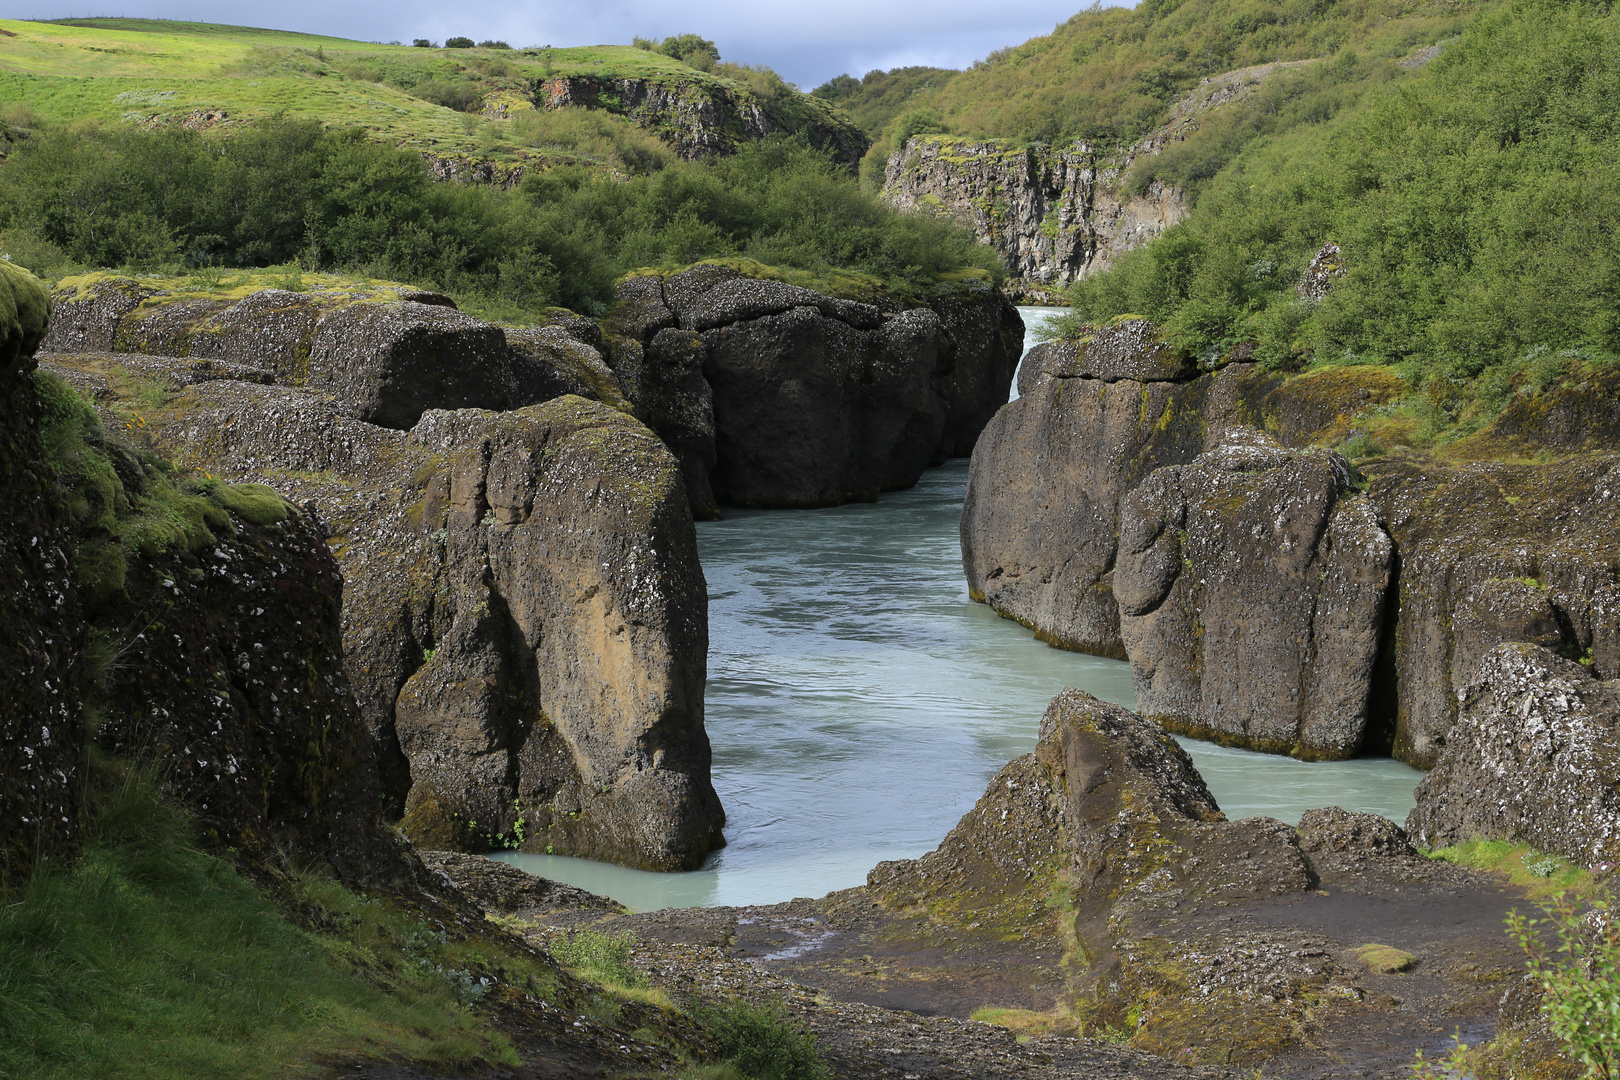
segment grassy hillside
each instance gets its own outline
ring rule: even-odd
[[[811,95],[834,104],[873,138],[883,134],[894,118],[906,110],[926,104],[960,72],[956,70],[922,66],[883,70],[872,70],[858,80],[845,73],[811,90]]]
[[[1257,343],[1261,359],[1284,369],[1347,363],[1393,365],[1414,393],[1392,416],[1369,418],[1368,432],[1389,442],[1444,443],[1481,431],[1516,395],[1604,379],[1620,355],[1620,117],[1620,12],[1593,0],[1509,0],[1483,8],[1434,61],[1395,80],[1369,60],[1344,61],[1358,92],[1317,123],[1297,122],[1257,134],[1212,175],[1189,220],[1073,290],[1076,319],[1098,320],[1129,312],[1161,320],[1178,343],[1209,358],[1245,340]],[[1329,240],[1340,245],[1343,274],[1323,300],[1303,298],[1295,287],[1315,251]]]
[[[765,103],[789,123],[832,123],[840,119],[828,104],[795,91],[762,69],[726,64],[706,72],[672,57],[626,45],[570,48],[424,48],[363,42],[280,31],[144,19],[89,19],[47,23],[0,19],[0,95],[17,123],[36,118],[47,123],[90,119],[154,126],[173,124],[212,125],[218,121],[197,115],[224,111],[230,124],[279,114],[362,128],[382,140],[441,157],[511,163],[540,159],[599,160],[579,139],[557,139],[544,122],[536,126],[530,94],[537,81],[561,77],[634,78],[722,91]],[[630,121],[613,116],[608,127],[621,131],[635,127]]]

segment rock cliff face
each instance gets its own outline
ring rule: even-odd
[[[883,195],[904,210],[949,216],[998,250],[1016,281],[1040,285],[1061,285],[1106,269],[1116,257],[1149,241],[1187,216],[1189,209],[1180,189],[1155,180],[1139,191],[1127,190],[1127,174],[1133,163],[1187,137],[1210,111],[1244,99],[1270,74],[1300,65],[1279,62],[1211,76],[1173,105],[1165,124],[1127,149],[1106,149],[1081,141],[1065,146],[1019,146],[999,141],[975,141],[940,135],[916,136],[888,159]]]
[[[1620,683],[1595,678],[1591,671],[1532,644],[1501,644],[1485,655],[1459,693],[1460,713],[1437,763],[1417,789],[1417,803],[1406,825],[1425,846],[1441,847],[1476,838],[1507,840],[1565,856],[1585,867],[1620,862],[1620,740]]]
[[[7,262],[0,262],[0,488],[7,511],[0,523],[0,626],[0,664],[7,673],[6,693],[0,696],[0,879],[28,868],[36,861],[70,853],[77,841],[79,817],[78,774],[83,742],[79,685],[82,679],[73,659],[82,651],[85,630],[69,571],[69,520],[40,440],[40,403],[35,389],[33,356],[46,329],[51,297],[41,282]]]
[[[1349,758],[1363,746],[1393,548],[1366,499],[1354,496],[1354,472],[1343,458],[1328,450],[1289,451],[1254,429],[1234,428],[1218,446],[1185,466],[1161,467],[1122,501],[1120,513],[1120,548],[1114,579],[1125,649],[1131,659],[1138,706],[1144,715],[1185,734],[1310,758]]]
[[[1155,237],[1187,216],[1188,208],[1179,189],[1155,182],[1141,195],[1122,191],[1122,176],[1139,151],[1117,156],[1082,142],[1061,149],[1042,146],[1019,148],[996,142],[969,142],[946,136],[916,136],[888,160],[884,189],[886,199],[902,210],[947,215],[1000,252],[1014,278],[1047,285],[1061,285],[1104,269],[1117,257]]]
[[[1006,397],[1022,344],[1022,319],[997,289],[968,285],[940,290],[929,307],[894,310],[825,295],[784,282],[747,276],[724,265],[700,265],[662,279],[651,275],[627,279],[620,287],[621,306],[608,319],[609,359],[636,411],[677,453],[700,514],[716,502],[746,506],[823,506],[864,499],[913,484],[927,466],[970,449],[983,423]]]
[[[0,874],[70,851],[79,820],[79,775],[90,738],[110,752],[162,762],[164,782],[196,811],[216,845],[236,851],[252,865],[281,865],[286,857],[330,865],[348,882],[380,882],[410,874],[409,860],[382,829],[375,755],[341,663],[339,612],[342,582],[315,519],[267,489],[176,478],[168,464],[106,433],[90,406],[54,376],[36,372],[33,357],[51,307],[42,285],[0,263],[0,353],[6,398],[2,474],[8,502],[4,572],[5,663],[13,676],[0,707],[0,800],[5,806]]]
[[[1336,757],[1385,748],[1420,768],[1435,764],[1456,715],[1456,696],[1486,652],[1501,642],[1532,642],[1589,662],[1606,678],[1617,664],[1615,574],[1620,568],[1620,528],[1611,509],[1615,455],[1595,452],[1546,465],[1450,464],[1416,456],[1373,459],[1359,478],[1319,444],[1343,442],[1357,413],[1405,392],[1387,369],[1341,368],[1285,379],[1233,358],[1217,371],[1201,374],[1139,321],[1125,320],[1076,341],[1037,346],[1019,373],[1021,397],[996,414],[975,451],[961,524],[964,566],[971,594],[1058,646],[1131,659],[1142,709],[1180,731],[1304,757]],[[1270,433],[1239,435],[1245,424]]]
[[[690,869],[719,841],[723,816],[709,780],[709,750],[701,719],[707,641],[706,596],[683,485],[674,460],[646,428],[614,408],[571,396],[510,412],[427,410],[409,432],[361,422],[330,397],[309,390],[228,379],[188,380],[193,362],[150,359],[146,379],[176,367],[171,406],[144,415],[156,442],[211,475],[268,481],[315,508],[345,576],[342,658],[377,747],[383,792],[422,846],[482,850],[505,843],[659,869]],[[61,357],[61,370],[99,397],[116,403],[120,387],[106,378],[117,357]]]
[[[1157,332],[1144,321],[1132,320],[1105,327],[1084,342],[1035,346],[1019,371],[1019,398],[1002,407],[985,429],[973,454],[962,518],[962,551],[970,593],[1002,614],[1028,625],[1051,644],[1104,656],[1125,658],[1113,585],[1118,542],[1120,500],[1158,466],[1190,463],[1243,415],[1244,392],[1254,377],[1251,364],[1234,364],[1220,372],[1203,375],[1158,340]]]
[[[835,161],[853,168],[871,145],[864,133],[833,110],[810,98],[794,102],[792,109],[781,102],[766,100],[743,87],[719,82],[568,76],[537,81],[529,93],[536,107],[553,109],[574,106],[602,109],[628,117],[665,138],[683,158],[692,159],[734,152],[739,144],[780,133],[804,132],[814,145],[831,151]]]

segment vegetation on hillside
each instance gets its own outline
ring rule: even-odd
[[[442,48],[363,42],[287,32],[162,20],[102,18],[39,22],[0,20],[6,46],[0,53],[0,101],[25,109],[49,124],[86,119],[144,125],[228,126],[281,114],[366,130],[378,139],[446,159],[545,164],[567,148],[541,147],[525,138],[518,121],[534,111],[537,88],[556,78],[635,79],[737,98],[762,107],[781,131],[791,132],[844,123],[828,103],[799,92],[767,68],[721,62],[711,43],[683,34],[651,49],[623,46],[509,48],[506,42],[454,38]],[[617,96],[610,91],[599,104],[605,114],[615,114]]]
[[[279,118],[237,127],[225,137],[178,128],[84,127],[43,129],[16,145],[0,174],[0,249],[45,276],[58,277],[82,267],[181,268],[298,265],[309,271],[334,269],[440,287],[511,319],[554,303],[593,313],[611,299],[614,280],[637,267],[684,264],[710,257],[744,256],[772,266],[867,273],[905,292],[965,267],[1000,274],[999,260],[962,229],[898,212],[859,190],[849,174],[798,137],[745,145],[735,156],[693,164],[648,154],[642,169],[628,176],[577,166],[530,172],[514,191],[486,185],[435,182],[419,155],[366,138],[362,131],[328,129],[311,120]]]
[[[1615,138],[1620,120],[1620,14],[1600,0],[1511,0],[1480,12],[1434,61],[1397,81],[1380,61],[1343,54],[1329,65],[1358,77],[1332,85],[1319,73],[1296,79],[1303,91],[1268,114],[1267,97],[1225,122],[1257,133],[1211,174],[1190,219],[1072,290],[1074,314],[1058,331],[1129,312],[1160,320],[1176,343],[1211,359],[1238,342],[1256,341],[1261,358],[1276,366],[1341,363],[1392,364],[1423,397],[1423,437],[1466,435],[1489,421],[1518,387],[1538,389],[1620,356],[1620,143]],[[1339,244],[1345,275],[1321,301],[1304,299],[1295,287],[1312,255],[1328,240]],[[1173,157],[1153,169],[1183,167]]]
[[[811,94],[837,106],[870,136],[875,139],[887,130],[891,121],[909,108],[915,108],[959,74],[957,70],[923,66],[911,66],[884,71],[872,70],[858,80],[847,74],[840,75],[811,90]]]

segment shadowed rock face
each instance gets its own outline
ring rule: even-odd
[[[84,627],[70,577],[68,519],[39,438],[40,403],[35,389],[33,356],[45,332],[51,301],[43,283],[7,262],[0,262],[0,494],[6,510],[0,521],[0,668],[6,672],[4,695],[0,695],[0,879],[27,869],[36,861],[70,853],[77,842],[79,819],[78,770],[84,746],[76,658],[82,654]]]
[[[1005,399],[1022,344],[1022,324],[1014,308],[995,290],[966,287],[941,294],[930,307],[888,312],[778,281],[750,278],[723,266],[702,265],[661,280],[647,275],[620,283],[620,305],[608,321],[611,363],[638,415],[678,453],[698,515],[711,516],[716,503],[749,506],[822,506],[876,498],[880,492],[911,486],[927,466],[970,449],[983,425]]]
[[[1497,645],[1480,661],[1461,692],[1459,714],[1437,763],[1417,789],[1417,802],[1406,827],[1427,847],[1447,846],[1472,839],[1502,839],[1563,855],[1582,866],[1620,863],[1620,738],[1620,682],[1598,679],[1585,668],[1532,644]]]
[[[320,509],[346,577],[343,655],[364,713],[379,743],[384,783],[412,838],[424,846],[485,850],[497,836],[536,850],[604,859],[654,869],[692,869],[717,842],[724,817],[709,780],[709,749],[701,718],[707,639],[705,589],[679,473],[667,450],[638,422],[606,406],[571,396],[509,413],[431,410],[407,433],[349,419],[321,397],[293,389],[213,381],[190,389],[162,439],[194,462],[222,475],[268,477]]]
[[[1366,499],[1354,497],[1352,470],[1342,457],[1328,450],[1289,451],[1254,429],[1234,428],[1219,445],[1185,466],[1159,468],[1122,502],[1114,590],[1121,612],[1121,629],[1142,714],[1185,734],[1313,759],[1350,757],[1362,747],[1393,548]]]
[[[1600,678],[1620,677],[1620,593],[1614,584],[1620,565],[1620,518],[1613,509],[1620,492],[1620,455],[1586,455],[1542,466],[1479,464],[1450,467],[1417,461],[1383,461],[1368,470],[1368,495],[1396,546],[1399,560],[1399,606],[1394,616],[1393,687],[1397,713],[1394,754],[1425,769],[1439,761],[1458,711],[1458,697],[1490,650],[1500,643],[1527,641],[1570,657],[1588,657]]]

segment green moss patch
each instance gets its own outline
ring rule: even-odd
[[[1546,854],[1526,845],[1500,840],[1475,840],[1425,853],[1431,858],[1477,869],[1491,871],[1505,877],[1511,884],[1526,889],[1533,898],[1544,898],[1559,892],[1569,892],[1583,896],[1593,892],[1597,884],[1591,872],[1560,856]]]
[[[1355,950],[1357,958],[1371,971],[1382,974],[1396,974],[1410,970],[1417,962],[1417,957],[1412,954],[1390,946],[1378,944],[1366,944]]]

